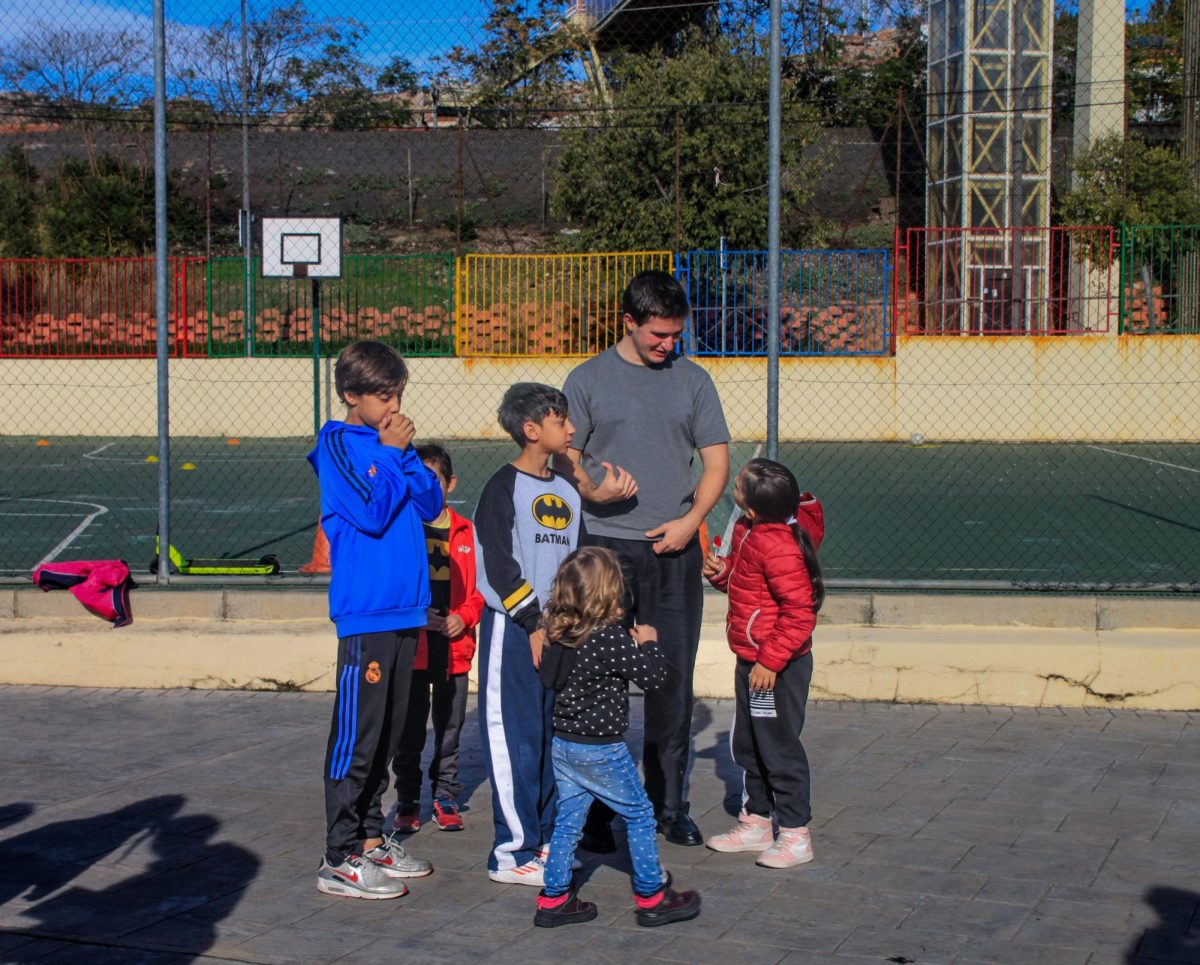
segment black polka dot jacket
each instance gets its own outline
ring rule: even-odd
[[[659,689],[669,681],[670,671],[663,653],[654,641],[639,646],[621,624],[613,624],[594,631],[582,646],[573,650],[555,642],[545,649],[539,670],[543,683],[556,691],[553,722],[555,735],[567,740],[584,743],[613,743],[623,739],[629,723],[628,683],[633,682],[644,690]]]

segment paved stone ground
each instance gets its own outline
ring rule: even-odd
[[[681,885],[700,889],[706,904],[699,920],[658,929],[639,929],[631,915],[627,866],[619,857],[589,857],[584,892],[601,906],[597,922],[552,931],[532,929],[533,889],[491,884],[483,871],[491,818],[474,717],[467,723],[464,771],[470,793],[466,832],[445,834],[426,824],[409,845],[438,868],[399,901],[369,902],[329,898],[315,891],[314,872],[323,839],[319,774],[330,695],[169,691],[149,692],[0,687],[0,960],[97,963],[238,962],[676,962],[701,963],[851,962],[1200,963],[1200,714],[815,703],[805,733],[814,768],[816,862],[787,872],[758,870],[750,857],[663,844],[664,861]],[[727,754],[728,702],[697,705],[692,810],[706,834],[726,829],[740,778]]]

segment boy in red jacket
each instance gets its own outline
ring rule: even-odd
[[[456,831],[464,827],[457,800],[463,789],[458,775],[459,741],[466,710],[468,674],[476,647],[475,631],[485,603],[477,588],[473,525],[449,507],[447,500],[457,483],[449,453],[440,445],[428,444],[416,448],[417,456],[438,478],[443,494],[443,511],[437,519],[425,525],[431,599],[429,624],[419,632],[406,723],[392,766],[396,779],[397,804],[387,822],[386,831],[415,832],[420,828],[421,757],[426,739],[426,724],[432,710],[434,749],[428,773],[432,786],[434,819],[441,830]]]

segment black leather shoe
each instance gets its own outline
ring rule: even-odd
[[[659,902],[647,908],[639,907],[636,912],[637,924],[644,927],[653,927],[692,919],[700,915],[701,905],[700,895],[693,891],[676,892],[667,885],[659,894]]]
[[[662,812],[657,821],[657,831],[662,833],[668,842],[679,845],[688,846],[698,846],[703,844],[703,837],[698,827],[686,812],[682,811]]]
[[[617,851],[616,842],[611,830],[607,827],[600,831],[590,832],[585,830],[580,837],[578,847],[594,854],[608,854]]]

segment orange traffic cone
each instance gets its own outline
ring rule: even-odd
[[[318,522],[311,558],[309,562],[300,566],[298,572],[306,575],[327,573],[331,572],[330,555],[330,549],[328,540],[320,524]]]

